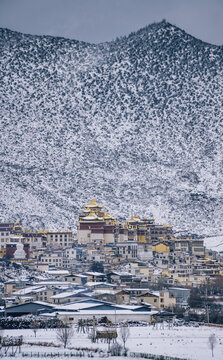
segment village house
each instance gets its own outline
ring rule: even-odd
[[[102,300],[108,302],[112,302],[118,304],[129,304],[130,302],[130,296],[128,292],[126,290],[122,289],[100,289],[98,288],[93,291],[92,295],[95,299]]]
[[[88,276],[87,275],[79,274],[74,274],[72,273],[64,276],[64,281],[73,282],[80,285],[85,285],[88,280]]]
[[[148,303],[156,307],[161,310],[164,309],[174,308],[176,305],[176,299],[172,293],[165,289],[166,290],[156,291],[148,291],[142,294],[136,296],[137,302],[138,303]]]

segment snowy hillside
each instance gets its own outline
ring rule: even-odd
[[[151,25],[125,37],[112,42],[96,45],[54,37],[25,35],[5,29],[0,29],[1,96],[0,101],[1,124],[0,159],[1,166],[0,193],[1,217],[7,219],[17,218],[34,226],[53,228],[75,226],[76,218],[82,204],[95,197],[115,215],[147,215],[152,212],[157,220],[173,224],[176,229],[203,234],[221,234],[222,220],[222,186],[221,182],[222,158],[221,140],[222,132],[222,47],[210,45],[194,38],[169,23],[162,22]]]
[[[223,235],[219,236],[211,236],[204,239],[204,245],[205,245],[207,249],[211,249],[215,251],[222,252],[223,252]]]

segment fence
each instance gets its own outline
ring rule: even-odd
[[[162,355],[158,355],[146,353],[142,353],[130,352],[129,355],[130,357],[135,358],[139,358],[153,360],[189,360],[189,359],[174,357]]]

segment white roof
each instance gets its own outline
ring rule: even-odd
[[[38,292],[44,290],[44,287],[39,285],[40,286],[33,286],[24,288],[17,291],[12,294],[14,295],[25,295],[29,294],[33,292]]]
[[[41,286],[46,285],[44,286],[51,285],[55,285],[59,286],[70,287],[76,285],[80,285],[77,283],[65,281],[49,280],[45,280],[47,281],[41,281],[37,283],[33,284],[36,285],[43,285]]]
[[[151,290],[148,288],[125,288],[126,291],[131,291],[129,292],[136,291],[145,291],[149,292]]]
[[[20,300],[24,300],[24,301],[28,300],[32,301],[33,300],[32,296],[22,296],[21,295]],[[3,306],[3,308],[4,308],[4,307]]]
[[[67,315],[71,315],[75,316],[75,314],[79,315],[77,316],[84,315],[100,315],[104,316],[109,315],[146,315],[153,315],[158,313],[159,312],[155,310],[149,311],[134,312],[130,310],[126,310],[122,309],[118,310],[92,310],[88,309],[90,310],[81,310],[76,313],[67,311],[59,311],[56,313],[63,316]],[[50,314],[46,314],[45,312],[44,316],[48,316],[51,315],[52,317],[52,313]]]
[[[70,274],[70,276],[73,276],[83,278],[87,278],[87,275],[77,274]]]
[[[51,296],[52,299],[56,299],[70,297],[77,294],[84,291],[82,290],[84,289],[81,289],[72,291],[64,292]]]
[[[121,305],[115,304],[115,307],[118,308],[122,308],[124,307],[125,309],[132,310],[132,311],[138,309],[139,309],[144,305],[127,305],[125,304]]]
[[[54,305],[48,302],[39,301],[35,301],[34,303],[46,306],[54,307],[52,306]]]
[[[127,276],[132,276],[132,274],[128,272],[123,272],[125,271],[121,272],[113,271],[111,272],[115,275],[122,276],[124,276],[129,275]]]
[[[46,274],[47,273],[51,275],[66,275],[70,274],[68,270],[46,270]]]
[[[105,274],[104,273],[96,272],[86,272],[87,275],[94,276],[105,276]]]
[[[174,287],[170,287],[169,290],[174,290],[187,291],[191,289],[186,288]]]
[[[99,289],[97,289],[93,292],[93,296],[94,294],[96,295],[105,294],[109,294],[114,295],[120,292],[121,291],[123,290],[111,290],[107,289],[103,290]]]
[[[59,305],[55,306],[59,309],[68,310],[75,310],[77,311],[85,309],[89,309],[89,312],[91,307],[99,306],[104,304],[104,302],[100,302],[96,301],[95,302],[91,302],[79,301],[81,302],[77,302],[61,305]],[[111,314],[112,312],[114,313],[116,307],[116,312],[118,307],[121,311],[127,311],[132,310],[130,311],[136,310],[142,308],[143,305],[124,305],[126,304],[120,305],[112,303],[105,303],[106,304],[109,306],[114,306],[114,310],[111,310]],[[98,310],[96,311],[100,311],[102,310]]]
[[[92,287],[100,285],[103,285],[107,287],[115,287],[116,285],[104,282],[88,282],[84,285],[87,287]]]
[[[101,305],[97,302],[93,303],[81,302],[77,302],[69,304],[68,304],[57,306],[58,309],[73,310],[79,311],[78,310],[80,309],[89,308],[99,305]]]

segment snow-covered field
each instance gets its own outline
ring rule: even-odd
[[[214,352],[214,359],[218,360],[223,359],[223,329],[215,327],[206,327],[206,326],[197,328],[193,327],[175,327],[168,330],[168,327],[156,329],[148,326],[146,327],[141,326],[137,327],[135,326],[130,328],[130,334],[126,345],[130,352],[140,352],[154,354],[174,356],[181,358],[195,360],[208,360],[212,358],[208,340],[210,334],[214,333],[217,340]],[[44,329],[38,330],[35,338],[33,331],[28,329],[26,330],[5,330],[3,335],[16,336],[23,335],[25,343],[30,342],[34,343],[41,342],[48,342],[58,344],[58,341],[56,335],[56,330],[52,329]],[[91,348],[99,348],[107,351],[108,346],[106,343],[100,342],[92,344],[87,334],[79,333],[74,328],[74,334],[71,342],[70,347],[75,348],[82,348],[86,347]],[[61,353],[60,358],[64,358],[64,351],[63,347],[58,347],[54,346],[48,347],[23,344],[22,349],[22,353],[28,353],[33,355],[38,353],[41,354]],[[17,359],[22,358],[22,355],[16,354]],[[94,359],[99,359],[98,355],[94,354]],[[65,352],[68,353],[73,350],[66,349]],[[117,342],[121,343],[121,338],[119,337]]]

